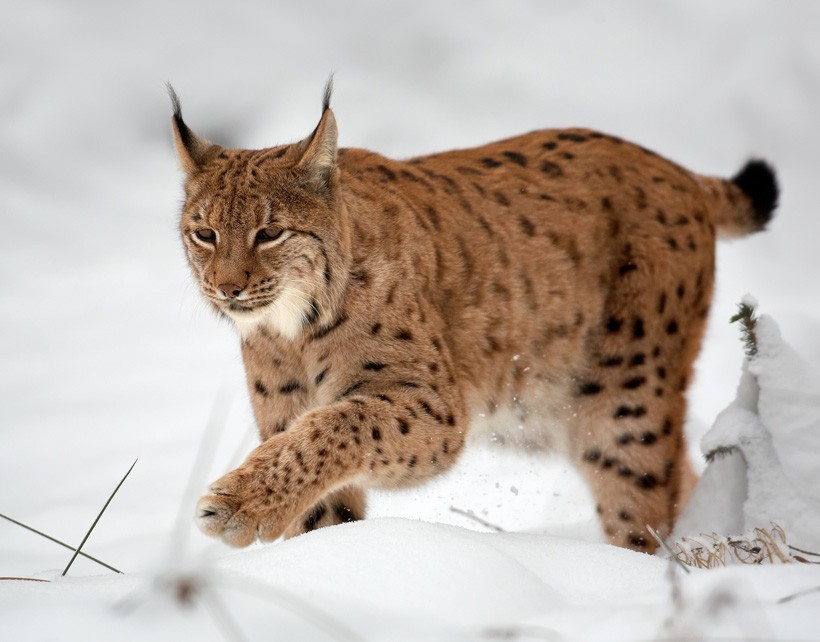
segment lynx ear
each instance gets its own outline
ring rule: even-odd
[[[204,139],[197,136],[183,121],[179,99],[173,88],[168,83],[167,88],[173,108],[172,127],[176,149],[182,170],[191,175],[200,169],[208,152],[217,146]]]
[[[323,100],[323,112],[319,123],[311,135],[300,143],[300,148],[304,150],[296,166],[307,173],[309,184],[320,193],[325,191],[331,187],[336,177],[337,171],[337,147],[338,131],[334,115],[329,106],[332,89],[332,77],[326,83]]]

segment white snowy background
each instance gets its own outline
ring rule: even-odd
[[[806,1],[565,2],[332,2],[75,2],[1,0],[0,10],[0,511],[76,545],[117,481],[136,457],[140,460],[85,546],[86,551],[127,572],[116,576],[80,558],[65,579],[56,579],[70,552],[0,519],[0,576],[53,578],[53,583],[0,581],[0,640],[218,640],[228,636],[253,640],[657,639],[662,637],[820,640],[820,592],[779,604],[785,595],[820,586],[818,566],[741,567],[704,571],[680,578],[682,598],[674,605],[664,560],[603,545],[587,490],[569,466],[556,458],[476,448],[448,476],[421,489],[372,496],[372,520],[325,530],[286,542],[235,552],[189,529],[183,550],[171,546],[175,520],[194,511],[182,499],[214,400],[221,389],[231,400],[220,442],[201,484],[214,479],[251,447],[251,420],[236,336],[205,309],[187,272],[176,227],[182,189],[169,133],[169,107],[163,84],[171,80],[182,99],[186,120],[198,133],[228,146],[261,147],[302,138],[319,117],[322,85],[331,69],[336,72],[335,108],[342,146],[366,147],[397,157],[468,146],[542,127],[590,126],[633,140],[702,173],[731,176],[751,154],[775,164],[782,189],[781,205],[768,233],[719,246],[716,298],[693,386],[687,424],[693,458],[699,458],[698,441],[735,394],[743,357],[737,329],[726,322],[742,296],[751,290],[805,362],[820,365],[820,212],[816,203],[820,160],[820,4]],[[154,574],[181,566],[203,569],[213,590],[185,610],[157,588]],[[218,598],[242,634],[218,627],[212,615]],[[449,509],[468,510],[508,531],[494,534]]]

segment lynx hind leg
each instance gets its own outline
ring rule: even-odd
[[[571,455],[590,484],[604,531],[611,543],[637,550],[654,551],[657,545],[646,529],[647,524],[664,535],[670,532],[694,484],[695,476],[687,457],[684,432],[685,402],[684,393],[703,330],[702,318],[681,320],[680,326],[650,315],[640,316],[637,304],[631,316],[607,317],[594,344],[599,347],[584,378],[578,381],[578,425]]]
[[[329,494],[325,497],[286,529],[283,537],[287,539],[327,526],[356,521],[364,518],[365,514],[366,501],[364,492],[361,488],[353,487],[347,487]]]
[[[609,541],[613,544],[647,552],[655,551],[656,544],[646,529],[647,524],[664,535],[670,532],[684,500],[682,485],[691,486],[691,467],[687,461],[684,443],[682,402],[661,404],[637,394],[631,394],[621,398],[611,397],[606,401],[584,403],[579,414],[579,435],[575,456],[592,490],[603,529]]]

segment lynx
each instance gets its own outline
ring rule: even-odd
[[[635,144],[588,129],[541,130],[479,147],[397,161],[363,149],[339,149],[328,83],[318,126],[301,142],[257,150],[227,149],[197,136],[183,121],[179,102],[171,87],[173,135],[185,180],[180,230],[189,265],[207,302],[238,328],[248,387],[261,442],[241,466],[216,481],[198,504],[196,518],[201,530],[235,547],[363,518],[366,488],[398,488],[417,484],[447,470],[458,459],[475,416],[514,416],[516,445],[561,451],[579,468],[594,494],[603,530],[611,543],[648,552],[656,547],[644,526],[668,533],[696,478],[686,455],[684,432],[685,392],[704,329],[713,288],[716,234],[738,236],[762,230],[771,217],[778,191],[773,171],[764,161],[752,160],[731,180],[696,175]]]

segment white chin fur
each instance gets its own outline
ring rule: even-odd
[[[295,339],[302,329],[305,321],[309,316],[310,310],[309,298],[296,288],[288,287],[282,293],[272,304],[250,312],[236,312],[226,311],[233,320],[240,333],[244,337],[249,335],[261,325],[263,325],[289,339]]]

